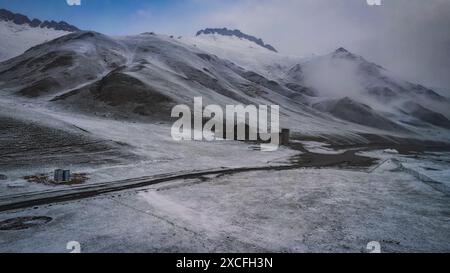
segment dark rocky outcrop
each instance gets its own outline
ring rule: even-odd
[[[388,131],[399,132],[407,132],[407,130],[401,126],[395,123],[384,117],[378,113],[369,106],[355,101],[347,97],[339,100],[324,101],[313,106],[318,110],[332,114],[333,116],[353,123],[380,129]]]
[[[274,52],[278,52],[274,47],[269,44],[265,44],[263,40],[247,34],[243,33],[239,30],[235,29],[236,30],[232,30],[225,28],[206,28],[206,29],[198,31],[196,35],[198,36],[204,34],[219,34],[225,36],[233,36],[244,39],[248,40],[257,44],[258,45]]]

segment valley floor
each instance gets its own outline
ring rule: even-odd
[[[0,252],[69,252],[65,246],[70,240],[81,243],[82,252],[291,252],[365,252],[367,244],[372,241],[380,242],[383,252],[448,252],[450,248],[450,196],[438,190],[408,173],[401,171],[395,161],[387,159],[382,164],[371,170],[315,169],[299,169],[279,171],[259,171],[227,175],[216,175],[177,181],[76,201],[1,213],[0,221],[18,217],[43,216],[52,218],[50,222],[21,230],[0,231]]]

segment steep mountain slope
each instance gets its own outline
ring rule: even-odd
[[[446,117],[450,117],[450,101],[437,93],[420,85],[413,84],[396,78],[380,66],[366,60],[362,57],[351,53],[343,48],[339,48],[334,53],[309,59],[296,65],[287,72],[283,81],[289,84],[298,84],[315,91],[313,100],[316,105],[333,105],[333,109],[341,113],[351,108],[369,109],[365,106],[369,106],[371,111],[375,111],[379,115],[398,123],[403,126],[407,124],[420,127],[425,123],[443,128],[447,128],[445,121]],[[421,113],[434,109],[442,115],[440,122],[431,122],[430,115],[420,114],[411,110],[411,101],[415,102]],[[337,115],[342,119],[354,122],[354,117]],[[364,119],[362,122],[373,123],[368,120],[374,115],[363,115]],[[391,127],[388,122],[381,122],[385,125]],[[342,103],[333,103],[339,99]],[[327,109],[330,107],[318,107],[322,109]],[[352,103],[348,103],[351,99]]]
[[[9,11],[4,9],[0,9],[0,36],[2,37],[0,40],[0,62],[19,55],[31,47],[54,39],[73,32],[79,31],[79,29],[65,22],[46,21],[42,21],[38,19],[29,19],[27,16]]]
[[[205,104],[218,104],[224,106],[228,104],[282,104],[282,119],[288,127],[300,123],[306,132],[328,128],[336,122],[330,122],[328,117],[305,105],[302,95],[259,74],[242,68],[230,62],[166,36],[147,34],[114,39],[94,32],[78,32],[32,48],[22,55],[0,64],[0,88],[4,96],[14,96],[16,101],[41,104],[64,111],[81,112],[88,115],[136,120],[166,119],[170,117],[170,109],[175,103],[192,104],[194,96],[202,96]]]
[[[243,68],[260,74],[284,87],[296,92],[292,98],[299,98],[302,102],[315,109],[345,121],[393,132],[421,132],[445,129],[450,115],[450,101],[432,90],[422,86],[410,83],[400,79],[387,71],[382,67],[369,61],[342,48],[323,56],[315,56],[304,58],[283,55],[254,44],[243,38],[226,33],[222,34],[216,31],[200,31],[195,38],[181,38],[186,43],[195,46],[225,59],[229,59]],[[420,111],[410,110],[412,100],[419,104]],[[433,118],[439,119],[437,123]]]
[[[321,111],[330,113],[334,116],[347,121],[353,122],[353,123],[367,126],[384,130],[389,131],[405,132],[406,130],[401,126],[392,121],[373,110],[370,106],[356,102],[346,96],[345,98],[336,100],[327,100],[320,103],[315,104],[313,107]]]
[[[134,116],[151,116],[156,114],[170,116],[167,112],[174,103],[192,103],[195,96],[203,96],[205,103],[228,104],[270,104],[276,101],[286,100],[285,109],[291,107],[297,111],[301,111],[301,101],[289,99],[295,96],[295,92],[263,77],[256,73],[244,70],[230,62],[186,45],[166,36],[146,34],[115,39],[93,32],[78,32],[31,49],[22,55],[0,65],[0,79],[5,82],[0,87],[7,92],[24,97],[50,100],[56,104],[67,104],[69,108],[91,112],[95,109],[100,112],[116,114],[123,118]],[[165,109],[165,113],[160,113],[160,109]]]

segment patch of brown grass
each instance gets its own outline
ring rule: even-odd
[[[71,176],[71,180],[68,182],[57,182],[51,179],[50,179],[48,174],[39,174],[28,176],[23,177],[25,180],[31,183],[35,183],[49,185],[77,185],[84,184],[89,178],[87,174],[85,173],[73,173]]]
[[[74,173],[71,178],[71,181],[68,183],[66,184],[82,184],[86,182],[89,179],[87,174],[85,173]]]
[[[25,176],[24,179],[31,183],[46,184],[48,184],[50,181],[48,175],[44,174],[36,174],[38,175]]]

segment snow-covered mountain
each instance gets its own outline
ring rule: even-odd
[[[207,35],[214,35],[216,34],[222,36],[234,37],[252,42],[261,47],[265,48],[269,50],[277,53],[278,52],[273,46],[269,44],[265,44],[263,40],[261,38],[257,38],[251,35],[246,34],[237,29],[233,30],[230,30],[226,28],[206,28],[206,29],[198,31],[196,35],[196,36]]]
[[[412,125],[414,127],[427,127],[430,123],[439,127],[448,128],[450,113],[449,100],[432,90],[422,86],[398,79],[382,67],[366,60],[362,57],[351,53],[342,47],[334,52],[324,56],[317,57],[301,62],[288,71],[283,81],[291,82],[306,87],[310,90],[314,90],[311,102],[314,108],[329,112],[336,107],[343,108],[333,114],[334,116],[360,124],[369,124],[373,112],[377,113],[402,126]],[[371,126],[381,128],[394,126],[385,120],[380,126]],[[357,106],[353,114],[342,114],[343,110],[347,111]],[[438,117],[441,122],[437,123],[430,120]],[[411,105],[420,105],[420,114],[416,111],[417,107]],[[358,113],[367,113],[359,116]],[[369,112],[362,109],[371,110]],[[415,128],[410,128],[413,132]]]
[[[65,22],[46,21],[42,21],[38,19],[30,19],[26,16],[21,14],[12,12],[4,9],[0,9],[0,36],[2,37],[0,40],[0,62],[19,55],[31,47],[54,39],[70,33],[71,32],[79,31],[79,29]]]
[[[63,108],[90,113],[95,112],[127,118],[152,117],[156,114],[170,117],[167,111],[163,113],[157,109],[169,110],[171,105],[178,103],[192,103],[194,96],[203,96],[205,103],[232,104],[242,103],[247,104],[273,104],[272,101],[286,100],[285,109],[291,108],[301,112],[301,102],[289,100],[289,96],[294,96],[295,92],[254,72],[246,70],[228,61],[164,35],[145,34],[114,39],[96,32],[77,32],[32,48],[22,55],[0,64],[1,89],[13,96],[32,99],[36,101],[52,101],[52,105],[64,105]]]
[[[387,135],[414,138],[449,141],[450,115],[450,101],[431,90],[396,78],[380,66],[370,62],[342,48],[323,56],[302,58],[283,55],[260,45],[244,37],[203,31],[194,37],[182,38],[146,33],[140,35],[115,38],[93,32],[79,32],[70,34],[32,48],[21,55],[0,64],[0,83],[1,95],[26,103],[38,103],[42,106],[55,111],[135,121],[163,121],[169,119],[171,107],[176,104],[192,104],[194,96],[202,96],[205,104],[276,104],[281,106],[282,125],[302,134],[334,136],[349,139],[357,139],[366,134]]]
[[[304,58],[284,55],[267,50],[237,36],[222,35],[215,32],[202,33],[193,38],[183,38],[185,42],[212,53],[222,58],[230,60],[247,70],[254,71],[296,92],[302,96],[302,101],[309,106],[322,112],[331,114],[335,117],[350,122],[390,131],[405,132],[423,131],[422,129],[430,130],[429,126],[447,129],[450,124],[450,108],[449,100],[431,89],[402,80],[380,66],[342,48],[323,56],[315,56]]]
[[[271,50],[272,46],[266,46],[262,40],[241,32],[240,30],[230,30],[226,29],[207,29],[199,31],[194,37],[181,37],[180,40],[187,44],[208,52],[217,56],[223,59],[229,60],[237,65],[271,78],[278,78],[282,77],[286,71],[302,59],[296,56],[288,56],[278,53],[275,49]],[[248,38],[246,37],[251,37],[254,39]]]

